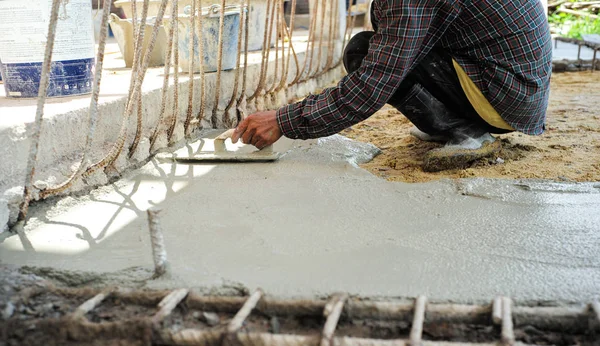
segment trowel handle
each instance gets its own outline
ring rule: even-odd
[[[225,140],[232,137],[233,133],[234,133],[235,129],[229,129],[218,136],[214,139],[214,143],[215,151],[218,152],[226,151]],[[262,152],[272,152],[273,150],[272,145],[270,145],[260,150]]]

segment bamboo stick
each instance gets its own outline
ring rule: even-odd
[[[166,317],[171,314],[177,305],[188,295],[189,291],[188,289],[177,289],[172,292],[164,298],[157,306],[161,309],[152,317],[153,323],[157,323],[161,321]]]
[[[426,296],[419,296],[415,302],[414,311],[414,315],[410,333],[410,337],[409,346],[420,346],[422,343],[422,336],[427,300]]]
[[[321,339],[320,346],[327,346],[332,344],[334,334],[345,303],[347,299],[347,294],[341,294],[333,297],[327,304],[324,309],[324,314],[327,318],[324,326]]]
[[[512,317],[512,300],[506,297],[502,297],[502,325],[501,334],[502,344],[507,346],[514,345],[515,341],[514,329]]]
[[[592,18],[593,19],[599,19],[600,17],[600,16],[586,12],[573,10],[560,7],[562,8],[558,8],[557,11],[565,13],[567,13],[579,16]]]
[[[256,306],[260,299],[262,298],[263,294],[262,290],[257,289],[247,300],[242,307],[234,317],[229,324],[227,328],[228,333],[234,333],[238,331],[242,326],[244,322],[248,317]]]
[[[88,313],[94,309],[103,301],[110,296],[111,292],[110,291],[106,291],[98,294],[86,301],[77,308],[71,315],[71,316],[76,318],[81,317]]]
[[[502,321],[502,299],[501,297],[497,297],[493,300],[492,315],[492,322],[497,325],[500,325]]]

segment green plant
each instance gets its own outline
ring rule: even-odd
[[[570,0],[562,5],[551,10],[551,12],[548,17],[549,22],[552,32],[561,36],[566,37],[581,39],[583,34],[600,34],[600,18],[596,18],[592,17],[597,14],[590,8],[582,7],[591,1]],[[575,7],[580,14],[588,14],[592,16],[578,15],[570,13],[561,12],[561,8],[573,8],[573,4],[579,5],[579,7]]]

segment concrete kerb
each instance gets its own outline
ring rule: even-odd
[[[59,183],[67,178],[76,167],[82,154],[88,127],[88,117],[89,95],[51,100],[52,104],[78,102],[77,107],[66,107],[69,111],[45,112],[40,141],[40,153],[35,176],[36,186],[42,187]],[[16,221],[17,208],[20,202],[33,122],[33,117],[24,117],[24,122],[11,120],[9,124],[0,124],[0,156],[4,158],[0,163],[0,233]],[[128,138],[124,151],[113,165],[105,171],[96,172],[85,181],[80,180],[63,194],[68,194],[85,191],[117,179],[124,172],[143,165],[151,156],[149,138],[160,116],[161,91],[160,86],[163,75],[146,76],[145,85],[151,84],[151,88],[145,87],[143,94],[144,125],[142,138],[135,154],[129,160],[127,150],[135,134],[137,118],[133,116],[129,119]],[[117,138],[126,101],[126,95],[101,95],[99,109],[100,118],[96,129],[93,151],[89,156],[93,163],[106,155]],[[314,91],[320,86],[338,80],[345,73],[340,65],[319,77],[285,89],[272,97],[259,97],[248,105],[248,112],[265,109],[274,109]],[[189,80],[182,76],[179,85],[179,102],[178,123],[170,143],[167,143],[166,131],[162,131],[155,145],[155,152],[170,146],[180,147],[186,142],[183,126],[187,113],[188,86]],[[206,89],[205,119],[201,123],[201,128],[213,128],[209,121],[215,98],[216,73],[207,73],[205,77]],[[219,113],[223,116],[223,111],[230,100],[235,71],[223,71],[221,78],[221,93],[219,101]],[[258,83],[260,71],[260,62],[248,61],[247,96],[253,93]],[[194,100],[193,115],[200,111],[201,84],[199,74],[194,76]],[[102,87],[105,91],[113,87],[118,90],[123,85],[113,85],[123,80],[111,80],[114,72],[107,70],[102,82]],[[275,82],[275,51],[271,50],[267,80],[268,87]],[[306,58],[303,42],[295,45],[300,67]],[[287,83],[294,81],[296,69],[292,58]],[[172,107],[174,85],[170,83],[167,113]],[[341,42],[336,42],[334,61],[340,58],[342,49]],[[236,103],[227,114],[228,119],[236,120]],[[318,65],[322,68],[327,63],[325,54]],[[224,124],[220,122],[215,128],[223,128]],[[281,77],[281,62],[277,74]],[[18,117],[23,116],[12,112],[11,116]],[[5,108],[10,112],[11,106]]]
[[[596,53],[597,57],[594,68],[594,50],[577,41],[558,37],[553,38],[553,72],[570,72],[590,70],[600,70],[600,53]]]

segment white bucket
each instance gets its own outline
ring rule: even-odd
[[[114,2],[114,6],[118,8],[122,9],[127,19],[133,19],[133,10],[131,0],[119,0]],[[157,17],[160,7],[162,3],[162,0],[148,0],[148,8],[147,17]],[[136,0],[136,9],[138,20],[140,19],[142,13],[144,1],[142,0]],[[170,13],[170,9],[166,8],[165,13]]]
[[[134,45],[137,38],[133,36],[133,23],[132,19],[120,19],[116,14],[110,14],[110,26],[116,39],[127,68],[133,67]],[[164,65],[164,60],[167,43],[167,35],[164,27],[161,25],[159,28],[158,34],[153,51],[151,52],[149,66],[151,67]],[[146,52],[151,39],[155,21],[155,17],[149,17],[146,22],[142,47],[143,57]]]
[[[249,38],[248,43],[248,51],[254,51],[263,49],[263,44],[265,32],[267,12],[267,0],[260,0],[258,1],[251,1],[249,5],[249,30],[248,34]],[[274,25],[273,25],[270,44],[271,48],[275,45],[277,37],[277,32],[276,21],[273,20]]]
[[[0,0],[0,60],[5,89],[9,97],[37,97],[44,57],[52,0],[25,1],[21,0]],[[95,59],[95,50],[94,31],[92,19],[92,3],[88,0],[72,0],[61,3],[56,32],[48,91],[48,97],[75,95],[91,92]]]
[[[253,51],[262,50],[265,32],[267,13],[267,0],[251,0],[249,3],[249,9],[248,14],[249,18],[248,47],[248,51]],[[219,5],[220,1],[216,0],[202,0],[197,2],[203,6]],[[274,21],[271,37],[271,47],[275,46],[277,35],[277,29]],[[187,6],[191,6],[192,0],[179,0],[179,6],[180,12]],[[239,6],[243,5],[244,1],[238,0],[234,0],[230,2],[233,5]],[[242,35],[242,50],[244,47],[244,35]],[[272,13],[269,10],[269,15]]]
[[[202,33],[204,60],[203,62],[204,72],[214,72],[218,70],[218,50],[220,15],[220,6],[212,5],[214,6],[202,8],[202,22],[203,28]],[[240,23],[240,10],[239,6],[229,6],[225,8],[223,33],[222,70],[229,70],[236,67],[238,48],[238,34]],[[184,73],[189,71],[190,58],[194,58],[194,72],[200,72],[199,47],[197,33],[194,33],[194,56],[190,57],[189,52],[191,16],[185,14],[179,16],[177,20],[178,24],[179,36],[178,44],[179,50],[179,67]],[[171,18],[165,18],[164,23],[170,33],[172,22]]]

